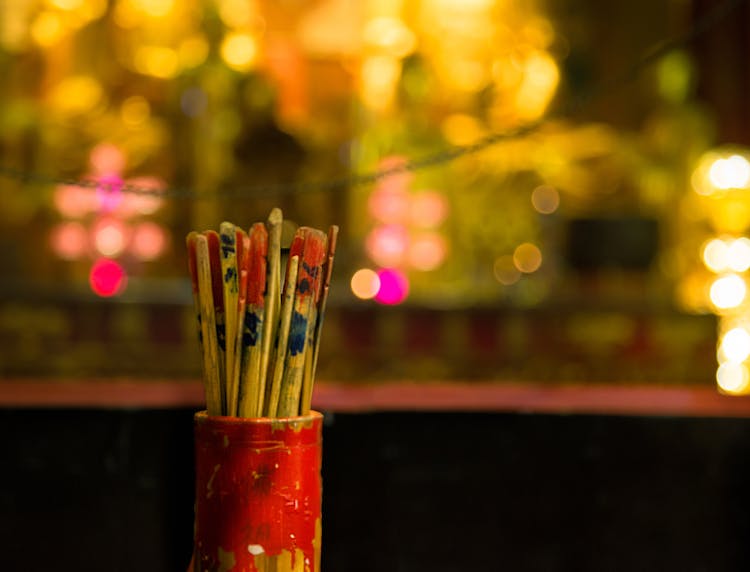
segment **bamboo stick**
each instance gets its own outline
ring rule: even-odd
[[[201,334],[203,343],[204,373],[204,380],[206,396],[207,411],[209,415],[222,415],[222,398],[220,372],[220,363],[216,330],[215,312],[209,249],[207,236],[199,235],[195,238],[196,252],[196,263],[199,291],[198,289],[201,319]]]
[[[255,223],[249,231],[250,249],[248,260],[248,283],[243,346],[243,362],[239,396],[238,415],[244,417],[259,417],[262,413],[258,406],[262,403],[262,396],[265,389],[265,379],[260,377],[261,369],[263,326],[267,269],[268,233],[263,223]]]
[[[300,227],[297,232],[303,237],[302,253],[295,295],[294,310],[292,315],[282,383],[282,387],[278,411],[278,417],[297,416],[299,412],[305,363],[305,355],[308,345],[308,336],[312,335],[313,327],[309,321],[317,315],[314,305],[315,297],[320,284],[322,263],[326,252],[326,235],[318,230],[306,227]]]
[[[220,256],[221,278],[225,315],[225,377],[226,407],[225,414],[234,416],[236,408],[235,397],[237,390],[235,383],[235,374],[234,370],[238,321],[239,276],[237,260],[236,230],[234,224],[227,222],[221,222],[219,235],[220,241]]]
[[[299,266],[299,255],[289,257],[287,268],[284,295],[280,310],[280,320],[276,350],[276,356],[268,402],[266,410],[266,417],[277,417],[284,371],[286,351],[287,347],[292,314]]]

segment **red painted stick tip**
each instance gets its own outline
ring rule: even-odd
[[[319,296],[320,287],[322,280],[322,265],[326,257],[327,245],[326,246],[327,238],[325,234],[318,230],[306,227],[302,227],[304,234],[304,242],[298,282],[298,292],[304,297],[308,292],[313,295],[316,301]],[[307,283],[307,287],[302,286]]]
[[[251,228],[249,233],[250,243],[249,263],[248,267],[247,300],[247,304],[257,307],[263,307],[265,299],[264,297],[266,288],[266,270],[267,262],[266,258],[268,250],[268,235],[266,227],[263,223],[255,223]]]

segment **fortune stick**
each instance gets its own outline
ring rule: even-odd
[[[224,221],[220,226],[219,236],[220,240],[220,257],[223,299],[225,311],[225,374],[226,414],[235,415],[237,389],[234,382],[236,376],[234,371],[237,331],[238,327],[239,279],[236,237],[236,231],[234,225]]]
[[[266,417],[277,417],[283,377],[285,368],[285,362],[284,358],[287,350],[290,326],[294,304],[294,297],[299,265],[299,255],[290,256],[288,261],[284,294],[280,310],[280,324],[278,330],[278,337],[276,349],[276,357],[272,374],[268,403],[266,410]]]
[[[245,328],[243,340],[243,355],[238,408],[238,415],[242,417],[258,417],[263,414],[259,407],[265,387],[265,380],[261,378],[262,339],[267,271],[268,235],[264,223],[255,223],[249,231],[250,249],[248,259],[248,277],[247,298],[245,314]]]
[[[285,368],[278,410],[279,418],[299,415],[299,407],[304,376],[305,356],[308,345],[308,337],[313,333],[314,321],[317,315],[314,303],[317,299],[321,281],[322,265],[326,252],[326,235],[318,230],[302,226],[297,232],[302,238],[299,269],[289,334],[289,339],[285,361]],[[300,241],[295,241],[292,246],[298,245]],[[292,250],[289,254],[298,254]]]
[[[215,320],[214,320],[217,344],[219,386],[221,398],[221,409],[226,415],[226,341],[225,310],[223,290],[223,279],[221,269],[220,239],[217,231],[209,230],[204,233],[207,239],[211,278],[211,286],[210,291],[213,297]]]
[[[209,415],[221,415],[223,411],[220,370],[221,364],[218,348],[218,342],[216,332],[216,315],[212,285],[210,258],[207,237],[198,234],[195,239],[197,277],[198,275],[200,315],[201,319],[201,335],[204,358],[204,379],[206,395],[207,409]]]

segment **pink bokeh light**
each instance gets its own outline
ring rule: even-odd
[[[407,298],[409,290],[409,281],[405,274],[398,269],[386,268],[378,271],[378,277],[380,281],[380,287],[374,299],[381,304],[390,305],[395,305],[401,303]]]
[[[50,240],[52,248],[55,253],[59,257],[66,260],[76,260],[84,257],[88,249],[89,240],[87,231],[83,224],[75,221],[57,224],[51,231]]]
[[[127,283],[127,275],[122,266],[113,260],[106,258],[99,258],[93,265],[89,274],[89,282],[92,289],[98,296],[105,297],[110,297],[120,293],[124,290]]]
[[[365,247],[369,256],[378,264],[385,267],[391,267],[400,265],[403,261],[408,247],[408,234],[404,226],[398,225],[382,225],[373,229],[366,238]]]
[[[165,250],[168,240],[167,234],[163,227],[153,222],[144,222],[137,225],[133,231],[133,235],[131,240],[130,249],[134,256],[142,260],[153,260],[159,257]]]

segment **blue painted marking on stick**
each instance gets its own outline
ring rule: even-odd
[[[288,342],[290,352],[292,356],[296,355],[304,351],[307,326],[307,318],[303,315],[295,311],[292,316],[290,327],[289,341]]]
[[[258,341],[262,320],[258,317],[254,311],[247,311],[245,315],[245,320],[244,324],[243,337],[242,341],[244,346],[248,347],[256,345]]]
[[[306,279],[302,279],[299,283],[297,289],[298,293],[304,294],[310,291],[311,289],[309,281]]]
[[[228,283],[234,280],[237,276],[237,272],[235,268],[231,267],[227,268],[227,269],[223,279],[225,283]]]

